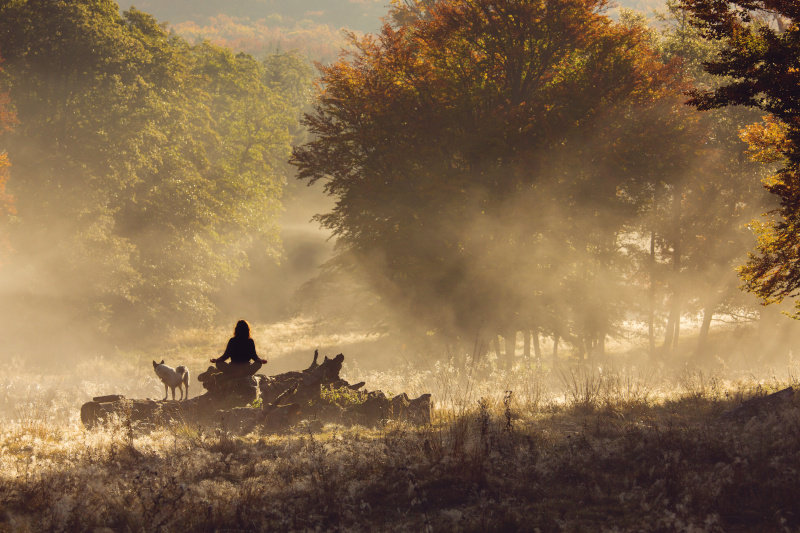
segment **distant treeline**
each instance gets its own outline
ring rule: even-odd
[[[169,23],[169,28],[192,43],[198,43],[204,40],[261,58],[277,51],[295,51],[312,60],[329,63],[335,60],[341,50],[347,43],[345,31],[353,31],[361,33],[377,31],[382,24],[381,19],[386,13],[386,2],[369,0],[362,1],[340,0],[296,0],[291,2],[270,0],[237,0],[221,3],[215,0],[202,1],[192,0],[139,1],[137,7]]]
[[[335,30],[342,28],[362,32],[373,32],[378,30],[391,0],[229,0],[223,2],[216,0],[144,0],[137,2],[127,1],[119,3],[124,8],[131,4],[160,18],[173,24],[189,21],[199,22],[220,15],[255,22],[265,19],[276,21],[295,22],[309,21],[315,24],[323,24]]]
[[[340,50],[348,43],[344,32],[371,33],[378,32],[387,16],[387,8],[391,5],[414,4],[403,0],[296,0],[292,1],[264,0],[235,0],[222,3],[216,0],[147,0],[133,4],[140,9],[168,22],[170,28],[186,39],[196,43],[205,39],[238,51],[243,51],[258,57],[280,50],[287,51],[296,50],[313,60],[328,63],[336,59]],[[649,13],[664,8],[663,0],[621,0],[616,7],[629,8]]]
[[[327,63],[334,61],[348,41],[340,28],[307,20],[296,22],[273,16],[265,20],[238,19],[223,14],[207,18],[201,23],[190,21],[173,24],[169,27],[183,38],[193,43],[199,43],[206,40],[212,43],[259,57],[281,52],[294,51],[311,60]]]

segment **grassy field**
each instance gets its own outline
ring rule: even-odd
[[[374,428],[302,423],[286,433],[233,435],[218,428],[179,424],[154,430],[138,427],[123,418],[90,432],[78,423],[78,407],[93,395],[119,391],[129,397],[161,398],[164,390],[151,371],[152,352],[93,359],[61,375],[36,375],[9,364],[0,380],[0,531],[745,531],[797,531],[800,527],[800,398],[742,421],[728,422],[719,416],[746,400],[795,384],[796,368],[791,360],[784,368],[752,372],[684,367],[680,369],[606,361],[590,365],[563,360],[559,365],[520,364],[511,372],[490,371],[480,378],[444,362],[426,366],[406,364],[389,371],[348,366],[345,377],[388,392],[433,393],[436,406],[431,426],[415,427],[393,422]],[[315,344],[346,353],[349,345],[368,351],[380,339],[355,333],[337,337],[315,331],[312,324],[296,322],[257,330],[255,338],[275,368],[303,366]],[[225,340],[225,332],[189,332],[175,337],[161,353],[200,368]]]

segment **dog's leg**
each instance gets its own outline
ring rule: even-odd
[[[165,398],[161,401],[167,401],[168,397],[168,385],[165,383],[164,382],[165,388]]]

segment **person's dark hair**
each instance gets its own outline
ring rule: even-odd
[[[241,338],[251,338],[251,333],[250,326],[248,322],[244,320],[239,320],[235,327],[234,333],[234,337]]]

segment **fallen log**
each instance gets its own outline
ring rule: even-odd
[[[120,395],[110,395],[106,397],[100,397],[84,404],[81,408],[81,421],[87,428],[91,428],[103,422],[108,422],[115,416],[122,420],[140,423],[144,422],[158,424],[162,424],[184,419],[184,415],[190,407],[190,401],[182,402],[166,402],[147,399],[126,399]]]
[[[274,432],[286,429],[299,421],[302,413],[301,405],[294,403],[282,406],[283,400],[295,392],[296,386],[288,389],[271,403],[264,404],[261,408],[246,408],[236,409],[234,414],[231,410],[218,412],[224,424],[226,418],[229,425],[233,422],[237,432],[245,434],[253,431],[259,426],[263,427],[265,431]]]
[[[380,391],[375,391],[367,394],[366,400],[362,403],[354,405],[344,410],[342,416],[345,421],[352,424],[371,425],[373,426],[389,420],[397,420],[409,422],[419,425],[430,424],[431,420],[431,394],[424,394],[415,399],[410,399],[405,392],[389,399]]]
[[[409,399],[405,392],[389,399],[380,391],[364,392],[364,382],[351,385],[339,376],[345,357],[341,353],[332,358],[324,357],[323,363],[318,363],[319,352],[315,351],[312,363],[305,370],[288,372],[273,376],[260,375],[230,378],[222,375],[213,366],[197,377],[207,392],[197,397],[183,401],[160,401],[148,399],[127,399],[121,395],[107,395],[95,397],[81,407],[81,420],[88,429],[116,417],[133,422],[157,425],[178,421],[196,424],[214,424],[234,432],[249,432],[260,428],[269,432],[283,430],[303,420],[374,426],[389,420],[397,420],[417,424],[430,424],[431,394],[425,394],[415,399]]]
[[[343,354],[339,354],[332,359],[325,357],[322,364],[317,364],[318,352],[315,351],[314,360],[311,366],[301,372],[291,372],[265,379],[260,382],[260,388],[261,396],[265,402],[272,402],[290,388],[295,387],[295,395],[292,401],[299,402],[312,400],[319,397],[321,387],[340,382],[346,383],[338,377],[344,358]]]

